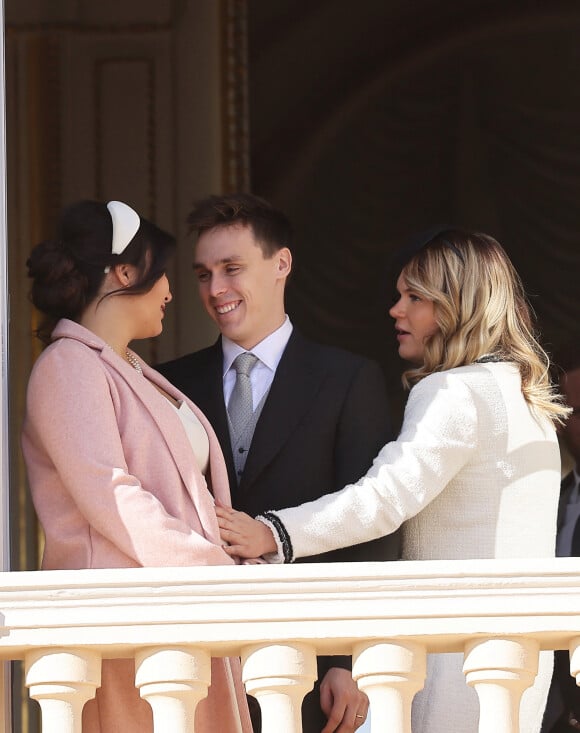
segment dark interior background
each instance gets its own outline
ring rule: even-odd
[[[418,232],[451,223],[492,234],[504,245],[522,276],[537,316],[544,346],[553,353],[578,336],[577,316],[580,216],[580,4],[572,2],[520,2],[513,0],[390,0],[318,0],[305,3],[288,0],[248,0],[249,97],[252,189],[287,211],[296,227],[295,270],[288,292],[289,311],[295,323],[310,336],[376,357],[383,364],[390,384],[395,414],[399,414],[403,399],[398,380],[402,366],[387,311],[394,292],[394,281],[385,275],[385,260],[400,244]]]

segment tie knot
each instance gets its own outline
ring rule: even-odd
[[[235,369],[237,374],[242,374],[248,376],[258,359],[255,355],[249,352],[244,352],[236,357],[233,363]]]

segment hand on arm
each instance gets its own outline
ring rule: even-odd
[[[328,720],[326,725],[321,733],[354,733],[364,722],[367,716],[369,707],[369,701],[365,693],[361,692],[353,679],[350,671],[342,668],[332,667],[325,675],[320,685],[320,705]]]
[[[222,540],[229,544],[224,549],[231,556],[236,556],[244,558],[255,558],[277,551],[277,546],[270,528],[263,523],[250,517],[249,515],[224,506],[216,506],[216,512]]]

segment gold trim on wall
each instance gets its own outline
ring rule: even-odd
[[[221,0],[222,30],[221,34],[222,50],[222,90],[223,184],[224,192],[250,191],[249,134],[248,65],[247,11],[247,0]]]

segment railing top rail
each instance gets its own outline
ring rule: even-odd
[[[433,580],[444,583],[447,579],[467,584],[478,579],[501,582],[502,577],[516,584],[520,578],[524,583],[544,580],[573,578],[580,575],[580,558],[564,558],[484,559],[372,562],[317,563],[282,565],[245,565],[139,568],[116,568],[112,569],[0,572],[0,591],[29,587],[73,587],[114,585],[120,582],[136,586],[162,581],[170,585],[179,582],[205,583],[208,579],[233,581],[245,584],[249,582],[292,582],[303,580],[337,581],[381,578],[386,582],[408,581],[414,578],[418,582]]]
[[[461,648],[466,640],[482,635],[528,635],[539,639],[545,648],[565,646],[570,637],[580,635],[580,559],[438,561],[263,566],[51,571],[0,574],[0,657],[15,658],[32,646],[91,646],[112,657],[146,644],[195,644],[212,648],[213,653],[237,653],[241,645],[270,640],[313,640],[320,651],[348,652],[355,642],[370,638],[403,638],[423,641],[433,650],[443,647],[448,651]]]

